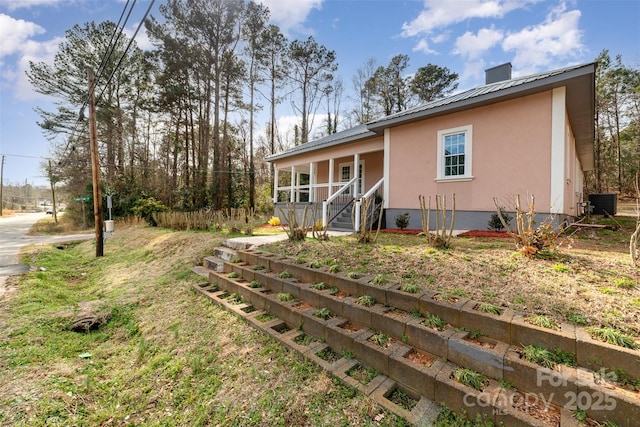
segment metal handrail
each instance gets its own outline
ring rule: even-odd
[[[329,217],[328,219],[329,212],[328,208],[330,203],[331,203],[341,195],[352,185],[357,181],[358,177],[356,176],[343,185],[337,192],[333,194],[322,203],[322,215],[323,227],[327,227],[329,223]]]
[[[334,219],[335,219],[343,212],[349,207],[352,205],[355,199],[353,198],[352,198],[346,203],[345,203],[343,207],[331,216],[328,220],[329,225]]]

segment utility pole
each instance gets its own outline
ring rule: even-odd
[[[51,162],[49,158],[48,163],[49,169],[48,167],[50,183],[52,195],[52,216],[56,225],[58,224],[57,213],[57,208],[55,190],[55,183],[52,171]]]
[[[88,69],[89,101],[88,99],[89,113],[89,137],[91,157],[92,173],[94,210],[96,245],[96,257],[104,256],[103,249],[104,243],[103,239],[102,226],[103,219],[102,214],[102,201],[100,185],[100,173],[98,149],[96,121],[95,88],[95,83],[94,74],[92,69]]]
[[[0,218],[3,214],[3,171],[5,160],[5,155],[2,155],[2,159],[0,163]]]

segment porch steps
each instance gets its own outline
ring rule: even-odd
[[[346,209],[342,212],[331,222],[330,229],[334,230],[338,230],[353,231],[354,228],[353,225],[351,213],[351,209]]]
[[[547,330],[526,323],[523,318],[505,308],[498,316],[480,312],[475,301],[460,298],[449,302],[437,300],[438,293],[424,290],[416,294],[403,293],[397,284],[372,285],[372,277],[353,278],[300,264],[291,259],[253,250],[239,250],[223,266],[223,271],[198,267],[198,274],[208,273],[208,283],[194,286],[195,290],[246,319],[250,323],[316,363],[345,383],[357,388],[382,406],[417,425],[432,425],[440,410],[437,402],[457,412],[466,411],[472,418],[479,414],[498,424],[532,426],[580,426],[574,415],[576,408],[584,412],[592,423],[613,422],[620,426],[632,426],[640,416],[640,395],[616,387],[606,380],[608,374],[597,376],[599,367],[617,368],[634,378],[640,377],[640,352],[611,346],[592,340],[581,329],[565,324],[560,331]],[[538,344],[551,350],[560,349],[576,355],[577,367],[544,368],[521,359],[521,345]],[[479,392],[452,379],[454,371],[462,366],[486,375],[485,388]],[[363,385],[349,374],[358,367],[374,369],[381,374]],[[416,406],[409,410],[392,402],[390,398],[398,390],[413,398]],[[425,326],[425,319],[429,314],[438,316],[449,324],[442,331]],[[368,307],[360,302],[364,294],[374,298],[375,304]],[[325,321],[315,315],[320,308],[333,315]],[[278,294],[291,294],[295,301],[281,301]],[[428,359],[430,364],[418,364],[416,354]],[[316,289],[312,284],[325,283],[327,290]],[[484,333],[472,341],[469,331]],[[380,346],[383,335],[390,345]],[[333,359],[322,358],[331,353],[335,354]],[[540,412],[547,405],[548,413]]]

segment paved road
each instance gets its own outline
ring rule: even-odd
[[[47,216],[45,213],[32,213],[28,214],[19,214],[9,217],[0,217],[0,297],[4,294],[6,278],[12,275],[22,273],[29,270],[29,266],[19,263],[18,255],[21,247],[30,244],[63,242],[64,241],[86,240],[94,237],[94,234],[84,234],[53,236],[27,236],[26,234],[32,225],[39,220]]]

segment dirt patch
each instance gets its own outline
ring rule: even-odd
[[[302,302],[293,306],[297,310],[301,311],[309,309],[314,307],[312,305],[304,302]]]
[[[354,324],[350,321],[340,325],[340,328],[347,330],[351,332],[355,332],[361,330],[362,328],[362,326]]]
[[[407,318],[408,314],[407,312],[402,310],[397,309],[393,309],[385,312],[385,315],[400,319],[404,319]]]
[[[556,426],[560,424],[560,412],[558,408],[542,401],[538,395],[529,393],[525,394],[516,391],[512,399],[513,407],[535,418],[544,422],[548,425]]]
[[[416,364],[423,366],[430,367],[434,362],[436,357],[434,355],[414,349],[411,349],[404,357]]]
[[[464,339],[467,341],[484,348],[491,349],[495,348],[496,344],[495,342],[480,338],[475,338],[465,337]]]

